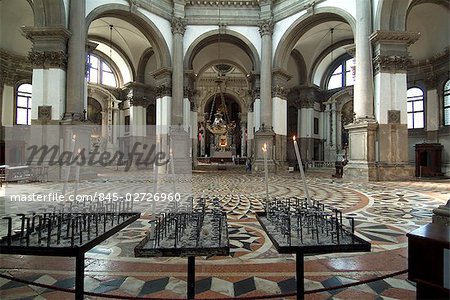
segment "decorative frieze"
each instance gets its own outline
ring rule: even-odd
[[[375,73],[380,72],[406,72],[407,68],[411,65],[411,61],[408,57],[402,56],[390,56],[378,55],[374,57],[373,61]]]
[[[278,85],[274,85],[272,88],[272,98],[274,97],[278,97],[283,99],[287,99],[288,89],[287,90],[284,86]]]
[[[183,18],[175,17],[173,17],[171,21],[171,29],[173,34],[179,34],[184,35],[186,28],[187,21]]]
[[[161,98],[166,96],[171,97],[172,95],[172,87],[170,86],[165,85],[161,85],[156,88],[156,96],[157,98]]]
[[[261,37],[265,35],[270,35],[270,37],[273,33],[274,25],[273,19],[271,18],[269,19],[263,20],[258,22],[259,30]]]
[[[186,0],[186,5],[195,6],[227,6],[244,7],[248,6],[252,7],[253,6],[257,6],[259,1],[249,0],[228,0],[224,1],[224,0],[220,1],[214,0]]]
[[[68,59],[67,54],[63,51],[33,51],[29,53],[28,59],[32,64],[34,68],[41,68],[45,69],[52,68],[59,68],[64,69],[67,67],[67,63]]]
[[[128,99],[130,103],[131,106],[136,106],[147,107],[149,103],[149,102],[146,96],[141,97],[137,96],[133,96]]]

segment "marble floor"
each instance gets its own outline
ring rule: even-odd
[[[305,289],[310,290],[340,285],[385,275],[407,269],[407,239],[405,234],[431,221],[432,211],[435,207],[445,204],[450,197],[450,180],[420,180],[404,182],[378,182],[364,183],[332,178],[333,170],[307,171],[307,181],[310,196],[325,203],[343,210],[346,216],[353,216],[356,221],[356,233],[372,243],[371,253],[338,253],[305,257]],[[261,200],[265,195],[264,177],[260,174],[246,173],[244,168],[235,167],[220,171],[206,167],[202,167],[192,173],[191,187],[194,195],[216,196],[220,199],[228,217],[231,254],[227,257],[202,257],[196,259],[196,298],[254,297],[259,295],[276,294],[275,299],[283,299],[282,294],[295,292],[295,257],[291,255],[282,255],[277,252],[255,218],[255,213],[264,209]],[[184,298],[186,291],[186,258],[134,258],[133,249],[149,230],[147,208],[140,219],[96,247],[86,254],[85,290],[113,295],[161,298]],[[69,258],[2,255],[0,261],[0,273],[32,281],[67,288],[74,288],[74,260]],[[406,274],[353,287],[306,295],[306,299],[415,299],[415,285],[407,280]],[[114,188],[128,191],[145,181],[145,171],[121,172],[112,170],[98,179],[80,183],[80,190],[107,191]],[[73,299],[74,295],[15,282],[0,278],[0,299]],[[304,196],[299,173],[269,175],[269,193],[271,197]],[[51,189],[53,183],[21,183],[14,187],[26,192]]]

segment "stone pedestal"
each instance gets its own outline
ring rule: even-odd
[[[358,121],[348,125],[345,128],[349,130],[349,163],[344,169],[344,178],[352,180],[360,180],[365,181],[374,180],[378,180],[376,164],[375,163],[375,148],[376,132],[378,125],[376,122],[366,121]]]
[[[262,128],[256,132],[254,137],[255,145],[255,153],[254,170],[259,172],[260,171],[264,171],[264,153],[262,149],[265,143],[266,144],[267,150],[267,159],[269,172],[273,172],[276,171],[274,160],[274,155],[273,150],[274,146],[275,134],[272,130]]]
[[[414,166],[408,162],[408,130],[406,124],[379,124],[378,134],[379,144],[379,150],[378,176],[377,180],[411,180],[414,175]]]

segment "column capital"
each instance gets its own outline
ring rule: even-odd
[[[158,86],[156,89],[156,96],[157,98],[161,98],[167,96],[171,97],[172,95],[172,87],[168,85],[163,84],[163,85]]]
[[[258,22],[260,36],[268,35],[272,36],[274,27],[274,23],[272,18],[270,18],[268,19],[262,20]]]
[[[185,18],[175,17],[174,16],[171,20],[171,29],[173,34],[177,34],[184,35],[186,28],[187,22]]]
[[[374,57],[373,61],[374,67],[374,71],[375,73],[382,72],[406,72],[409,65],[410,67],[411,64],[411,59],[405,56],[393,56],[381,55],[379,54]]]
[[[148,106],[149,102],[147,98],[148,97],[142,96],[144,97],[134,96],[130,98],[129,97],[130,106],[138,106],[146,108]]]
[[[274,97],[278,97],[286,100],[287,99],[288,89],[281,85],[275,84],[277,85],[272,86],[272,98]]]
[[[28,59],[32,64],[34,68],[43,68],[41,69],[55,68],[66,69],[68,60],[67,54],[63,51],[37,51],[33,50],[28,54]]]

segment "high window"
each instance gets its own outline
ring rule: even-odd
[[[32,84],[22,84],[17,88],[16,111],[16,124],[21,125],[31,125],[31,116],[32,94]]]
[[[450,79],[445,83],[444,88],[444,101],[443,105],[444,119],[444,126],[450,126]]]
[[[117,87],[117,81],[112,69],[109,64],[103,59],[97,56],[90,54],[88,57],[88,61],[90,66],[88,74],[88,81],[92,83],[101,84],[110,86]]]
[[[407,113],[408,129],[420,128],[424,128],[424,92],[419,88],[415,87],[407,90]]]
[[[328,82],[327,86],[328,90],[345,87],[346,86],[350,86],[354,85],[354,79],[352,71],[352,69],[354,66],[354,61],[352,58],[345,61],[338,65],[332,74]]]

